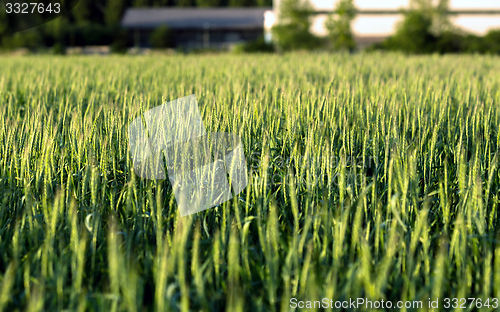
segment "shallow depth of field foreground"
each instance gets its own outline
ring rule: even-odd
[[[444,309],[444,298],[479,298],[490,303],[480,311],[494,311],[493,298],[500,298],[500,177],[498,165],[500,146],[500,57],[459,56],[430,56],[408,57],[398,54],[333,55],[329,54],[292,54],[244,56],[218,55],[131,57],[52,57],[46,56],[0,57],[0,309],[40,311],[82,310],[110,311],[289,311],[291,297],[300,301],[365,299],[391,301],[423,301],[423,307],[406,311],[427,310],[429,300],[439,299],[439,311]],[[242,138],[250,176],[247,188],[230,202],[181,219],[169,181],[142,180],[134,174],[128,147],[128,123],[153,106],[195,93],[207,132],[233,132]]]

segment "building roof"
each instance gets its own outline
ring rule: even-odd
[[[166,25],[171,28],[182,29],[197,29],[201,28],[220,29],[262,29],[264,25],[264,13],[273,8],[131,8],[127,9],[121,22],[122,27],[127,28],[135,28],[150,29],[155,28],[161,25]]]

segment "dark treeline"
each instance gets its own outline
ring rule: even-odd
[[[130,39],[119,25],[121,19],[126,9],[132,7],[259,7],[272,6],[272,0],[80,0],[74,9],[64,16],[43,25],[12,35],[7,20],[0,17],[0,49],[13,49],[21,47],[38,50],[42,47],[52,47],[62,52],[68,46],[103,45],[111,45],[112,49],[116,51],[123,50],[126,46],[130,46]]]

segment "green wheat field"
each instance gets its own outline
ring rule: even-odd
[[[68,56],[0,56],[0,309],[7,311],[292,311],[290,300],[347,300],[422,301],[424,306],[401,311],[430,311],[428,302],[440,298],[437,310],[494,311],[493,298],[500,298],[500,174],[498,166],[500,147],[500,58],[492,56],[405,56],[401,54],[295,54],[278,55]],[[249,184],[238,196],[216,207],[181,219],[169,180],[141,180],[134,172],[128,144],[128,124],[150,108],[195,93],[207,132],[234,132],[241,137],[248,166]],[[443,298],[480,298],[485,307],[445,308]],[[384,311],[362,307],[355,311]]]

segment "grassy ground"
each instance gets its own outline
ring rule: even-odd
[[[291,297],[300,300],[355,300],[359,297],[375,300],[422,300],[422,310],[428,310],[428,300],[439,298],[439,311],[445,308],[444,298],[479,298],[490,305],[479,311],[494,311],[493,298],[500,298],[500,177],[497,160],[500,146],[500,57],[369,55],[296,54],[281,56],[60,57],[38,56],[0,58],[0,310],[176,311],[289,311]],[[208,131],[234,132],[242,136],[251,182],[237,198],[218,207],[180,219],[169,182],[141,180],[134,174],[128,149],[127,124],[141,113],[166,101],[195,93]]]

